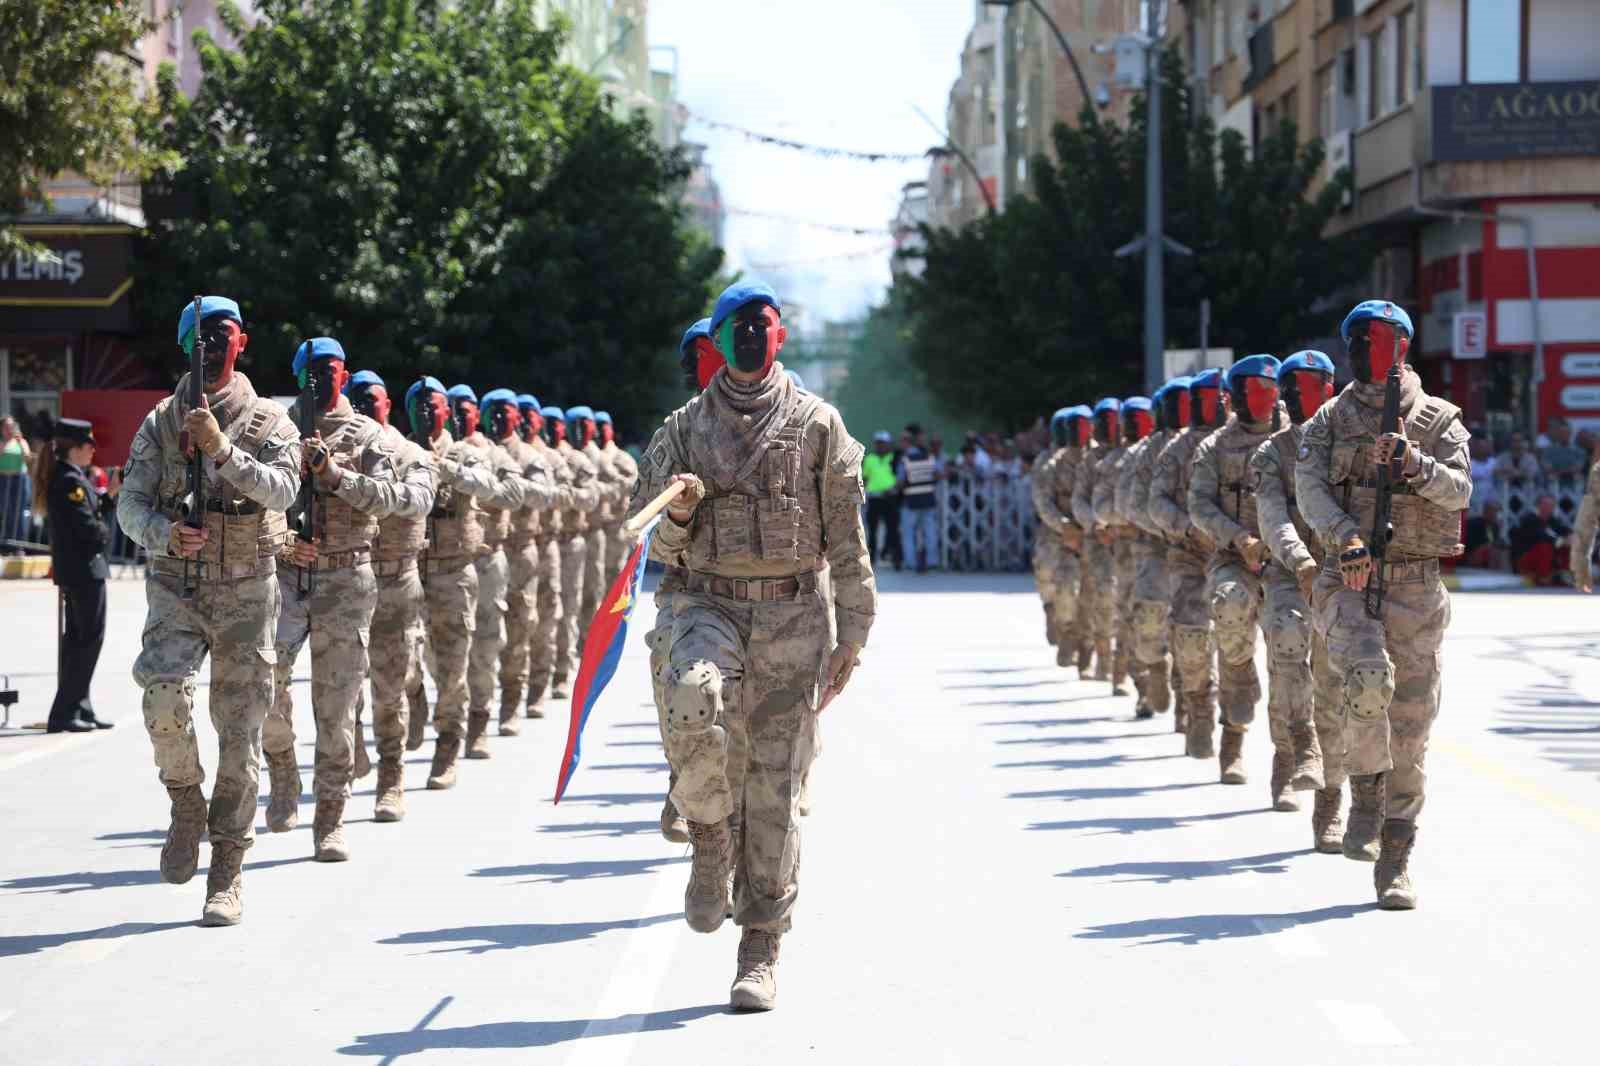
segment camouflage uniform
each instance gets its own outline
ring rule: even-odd
[[[1076,664],[1082,672],[1088,668],[1087,653],[1091,649],[1085,620],[1078,618],[1082,574],[1081,547],[1069,547],[1065,538],[1076,537],[1079,544],[1086,535],[1083,527],[1073,518],[1072,505],[1074,483],[1087,449],[1067,445],[1052,454],[1045,471],[1037,473],[1032,496],[1040,521],[1056,540],[1057,550],[1053,552],[1055,568],[1051,584],[1054,598],[1054,623],[1057,635],[1057,663],[1064,667]]]
[[[1059,446],[1052,446],[1048,451],[1040,455],[1032,468],[1030,482],[1030,494],[1036,515],[1041,516],[1036,528],[1031,557],[1031,564],[1045,617],[1045,629],[1047,642],[1052,645],[1058,645],[1059,633],[1055,618],[1055,583],[1062,547],[1058,533],[1043,521],[1043,498],[1052,491],[1053,464],[1062,450]]]
[[[604,456],[611,464],[621,484],[620,500],[614,508],[614,517],[606,529],[607,546],[605,571],[609,578],[618,574],[632,544],[622,533],[622,516],[639,476],[639,465],[627,451],[612,441],[606,444],[602,450]]]
[[[1156,713],[1166,713],[1171,703],[1171,664],[1168,652],[1169,577],[1167,567],[1168,540],[1149,515],[1149,497],[1156,459],[1175,434],[1160,429],[1131,447],[1116,490],[1117,509],[1136,530],[1133,540],[1133,572],[1131,591],[1130,626],[1133,638],[1133,673],[1145,708]]]
[[[1178,712],[1188,720],[1188,753],[1194,758],[1210,758],[1213,753],[1213,738],[1216,716],[1216,667],[1206,584],[1206,565],[1215,547],[1208,536],[1192,522],[1188,509],[1189,485],[1196,447],[1214,431],[1208,427],[1191,426],[1178,431],[1157,456],[1147,509],[1152,520],[1168,537],[1167,563],[1171,626],[1170,635],[1178,697]]]
[[[505,544],[509,583],[505,621],[506,640],[499,659],[500,697],[499,721],[502,733],[511,732],[528,683],[530,643],[536,631],[535,619],[548,615],[551,629],[559,615],[559,602],[552,578],[559,566],[554,540],[555,508],[566,505],[571,492],[556,480],[554,453],[541,441],[527,442],[514,435],[502,444],[521,468],[523,479],[537,488],[526,506],[511,515],[511,530]]]
[[[1304,427],[1290,424],[1259,447],[1251,461],[1261,536],[1272,554],[1266,581],[1268,649],[1274,678],[1269,690],[1269,721],[1286,720],[1298,760],[1302,751],[1315,755],[1322,777],[1314,810],[1314,833],[1320,850],[1339,850],[1324,843],[1324,836],[1343,830],[1338,811],[1345,777],[1340,685],[1328,667],[1325,635],[1313,624],[1311,607],[1303,600],[1296,577],[1302,568],[1323,565],[1323,546],[1301,514],[1294,491],[1296,458]],[[1281,687],[1283,704],[1279,707],[1280,687],[1275,679],[1281,675],[1290,681]]]
[[[1593,587],[1591,555],[1594,549],[1597,528],[1600,524],[1600,462],[1596,462],[1590,467],[1585,495],[1580,503],[1574,523],[1570,556],[1575,585],[1580,588]]]
[[[235,371],[224,387],[207,395],[209,408],[232,445],[220,464],[205,456],[205,499],[199,506],[210,535],[197,560],[186,561],[169,553],[172,526],[183,518],[188,459],[179,446],[187,378],[144,419],[132,443],[116,508],[121,529],[150,554],[146,588],[149,610],[132,676],[143,691],[143,714],[160,780],[173,797],[175,834],[183,805],[209,828],[214,867],[231,863],[235,875],[244,850],[253,842],[262,725],[272,701],[273,642],[280,606],[275,557],[288,531],[284,512],[298,492],[301,457],[298,435],[281,405],[257,396],[246,375]],[[204,779],[193,722],[197,673],[208,652],[213,657],[208,707],[218,738],[217,778],[207,815],[199,789]],[[163,849],[163,876],[180,883],[193,875],[193,863],[173,862]],[[199,824],[184,829],[198,841]],[[186,599],[185,573],[195,588]]]
[[[1134,573],[1134,528],[1117,507],[1117,490],[1129,450],[1129,446],[1119,445],[1102,451],[1096,466],[1091,502],[1097,525],[1110,535],[1112,543],[1103,546],[1110,558],[1111,565],[1109,585],[1112,589],[1111,608],[1114,630],[1114,649],[1111,678],[1115,694],[1123,694],[1123,684],[1129,673],[1133,643],[1131,610]]]
[[[589,528],[585,536],[584,563],[577,632],[577,647],[580,652],[587,635],[589,626],[609,584],[617,571],[608,568],[608,553],[612,530],[619,525],[633,482],[624,482],[622,472],[613,465],[609,453],[603,450],[596,439],[591,439],[580,451],[596,472],[599,498],[595,509],[589,516]]]
[[[1330,668],[1341,683],[1347,770],[1357,793],[1373,791],[1383,812],[1386,851],[1391,835],[1403,840],[1401,872],[1425,797],[1425,755],[1430,727],[1440,708],[1440,646],[1450,618],[1450,601],[1439,575],[1439,557],[1459,554],[1459,521],[1471,495],[1469,436],[1454,405],[1425,394],[1414,372],[1405,368],[1400,407],[1406,437],[1421,454],[1419,476],[1399,481],[1392,499],[1392,536],[1383,570],[1387,585],[1381,620],[1368,617],[1363,594],[1343,585],[1337,559],[1349,536],[1369,537],[1376,495],[1372,454],[1383,404],[1384,384],[1350,384],[1306,423],[1295,471],[1296,494],[1303,516],[1321,539],[1328,558],[1313,590],[1317,625],[1326,633]],[[1347,857],[1358,850],[1356,808],[1344,842]]]
[[[1073,518],[1086,531],[1083,548],[1079,606],[1080,618],[1080,636],[1092,641],[1096,657],[1095,678],[1100,681],[1111,677],[1111,642],[1115,627],[1116,590],[1112,545],[1102,543],[1092,532],[1096,522],[1093,500],[1101,461],[1111,450],[1096,442],[1085,448],[1076,472],[1071,496]]]
[[[591,513],[599,507],[603,492],[598,472],[587,456],[563,440],[554,450],[565,467],[567,483],[571,486],[572,507],[562,510],[559,542],[561,615],[554,634],[554,644],[551,656],[550,694],[559,701],[570,696],[570,685],[576,674],[579,651],[578,636],[583,592],[584,568],[587,557]],[[535,703],[542,702],[543,686]]]
[[[417,640],[424,594],[417,566],[418,553],[426,544],[427,517],[434,505],[438,480],[430,454],[391,426],[383,425],[383,443],[393,460],[399,495],[395,509],[379,523],[372,550],[372,568],[377,587],[377,600],[370,625],[369,659],[373,730],[380,761],[377,795],[379,821],[393,820],[403,811],[401,762],[409,727],[409,691],[421,684],[421,665]]]
[[[864,645],[875,613],[876,595],[860,512],[865,497],[860,471],[863,448],[850,437],[836,411],[815,396],[796,389],[776,363],[762,381],[746,387],[720,371],[706,391],[669,416],[646,452],[631,509],[635,513],[678,473],[696,473],[708,491],[686,527],[665,515],[651,544],[655,558],[686,570],[684,590],[672,594],[673,628],[668,648],[666,753],[677,775],[673,801],[694,825],[716,826],[743,807],[734,921],[750,930],[778,933],[788,930],[798,882],[800,845],[796,808],[809,746],[807,718],[815,712],[819,666],[828,655],[829,627],[816,574],[826,556],[834,584],[838,640]]]

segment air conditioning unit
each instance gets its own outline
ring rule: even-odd
[[[1352,178],[1352,187],[1347,189],[1341,203],[1341,208],[1347,210],[1354,206],[1354,181],[1355,165],[1353,157],[1353,147],[1352,130],[1346,129],[1335,132],[1324,139],[1325,156],[1324,169],[1324,179],[1331,181],[1341,168],[1349,168]]]

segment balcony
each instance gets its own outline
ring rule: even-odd
[[[1414,109],[1406,105],[1360,128],[1354,135],[1354,177],[1358,193],[1366,191],[1410,170],[1415,157]]]

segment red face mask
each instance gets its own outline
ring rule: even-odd
[[[1409,339],[1391,322],[1381,319],[1368,319],[1365,343],[1365,367],[1369,370],[1365,382],[1380,384],[1384,382],[1390,369],[1397,361],[1403,364],[1409,349]],[[1353,362],[1359,362],[1362,352],[1352,350]],[[1362,366],[1356,365],[1357,377]]]
[[[316,394],[320,411],[324,412],[331,411],[336,405],[350,376],[343,359],[323,359],[317,361],[306,371],[316,382]]]
[[[1299,409],[1300,421],[1309,420],[1323,403],[1332,398],[1334,391],[1333,383],[1326,375],[1319,371],[1307,370],[1290,371],[1294,381],[1294,397]]]
[[[502,402],[494,404],[491,415],[491,427],[498,430],[498,435],[495,439],[499,441],[506,441],[517,435],[517,430],[521,420],[520,412],[516,406]]]
[[[1129,420],[1130,424],[1125,427],[1131,440],[1140,440],[1150,435],[1153,430],[1153,415],[1148,411],[1137,410],[1130,413]]]
[[[1205,426],[1215,426],[1219,420],[1217,416],[1221,402],[1220,389],[1206,387],[1191,391],[1198,394],[1198,411],[1191,407],[1191,417]]]
[[[696,360],[696,378],[699,387],[702,391],[709,385],[711,378],[726,361],[717,349],[710,337],[697,337],[693,343],[693,349]]]
[[[352,405],[358,411],[382,425],[389,425],[392,403],[384,386],[370,385],[353,394]]]
[[[248,344],[248,334],[242,332],[239,324],[231,319],[225,319],[219,324],[225,336],[221,346],[220,357],[212,342],[207,344],[206,373],[205,388],[209,391],[215,391],[226,385],[231,379],[238,357]],[[207,341],[214,341],[216,327],[207,324],[206,330],[214,335]],[[218,366],[214,379],[211,370],[213,365]]]
[[[1261,377],[1250,377],[1245,380],[1244,396],[1246,409],[1244,418],[1253,423],[1263,423],[1270,419],[1278,401],[1278,388],[1275,382]]]
[[[1188,389],[1184,389],[1178,393],[1175,404],[1176,410],[1176,425],[1172,428],[1179,429],[1188,427],[1191,422],[1191,397]]]
[[[552,433],[558,443],[567,441],[567,430],[565,420],[553,422]]]
[[[446,424],[449,414],[449,408],[446,396],[438,392],[429,392],[426,397],[426,406],[413,406],[412,413],[413,419],[420,419],[429,439],[437,438]]]
[[[610,445],[614,439],[614,428],[612,424],[608,422],[599,425],[598,430],[602,445]]]
[[[459,418],[464,437],[469,436],[477,432],[480,424],[480,413],[477,405],[469,401],[459,401],[457,406]]]
[[[591,419],[583,418],[578,420],[578,447],[583,448],[593,441],[595,434],[595,422]]]
[[[1093,428],[1090,419],[1078,418],[1072,421],[1071,425],[1075,446],[1084,447],[1088,445],[1092,437]]]

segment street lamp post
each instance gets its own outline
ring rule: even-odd
[[[928,149],[925,155],[932,158],[939,158],[953,154],[960,160],[971,174],[986,203],[988,212],[993,215],[997,210],[997,205],[993,194],[985,184],[980,172],[967,152],[962,149],[947,132],[940,127],[919,107],[913,104],[913,110],[945,141],[944,145]]]
[[[1087,81],[1068,40],[1055,20],[1038,0],[1028,0],[1029,5],[1048,25],[1065,55],[1080,87],[1084,108],[1088,111],[1091,124],[1098,124],[1098,118],[1094,111],[1093,100]],[[984,6],[1010,8],[1016,4],[1018,0],[983,0]]]

